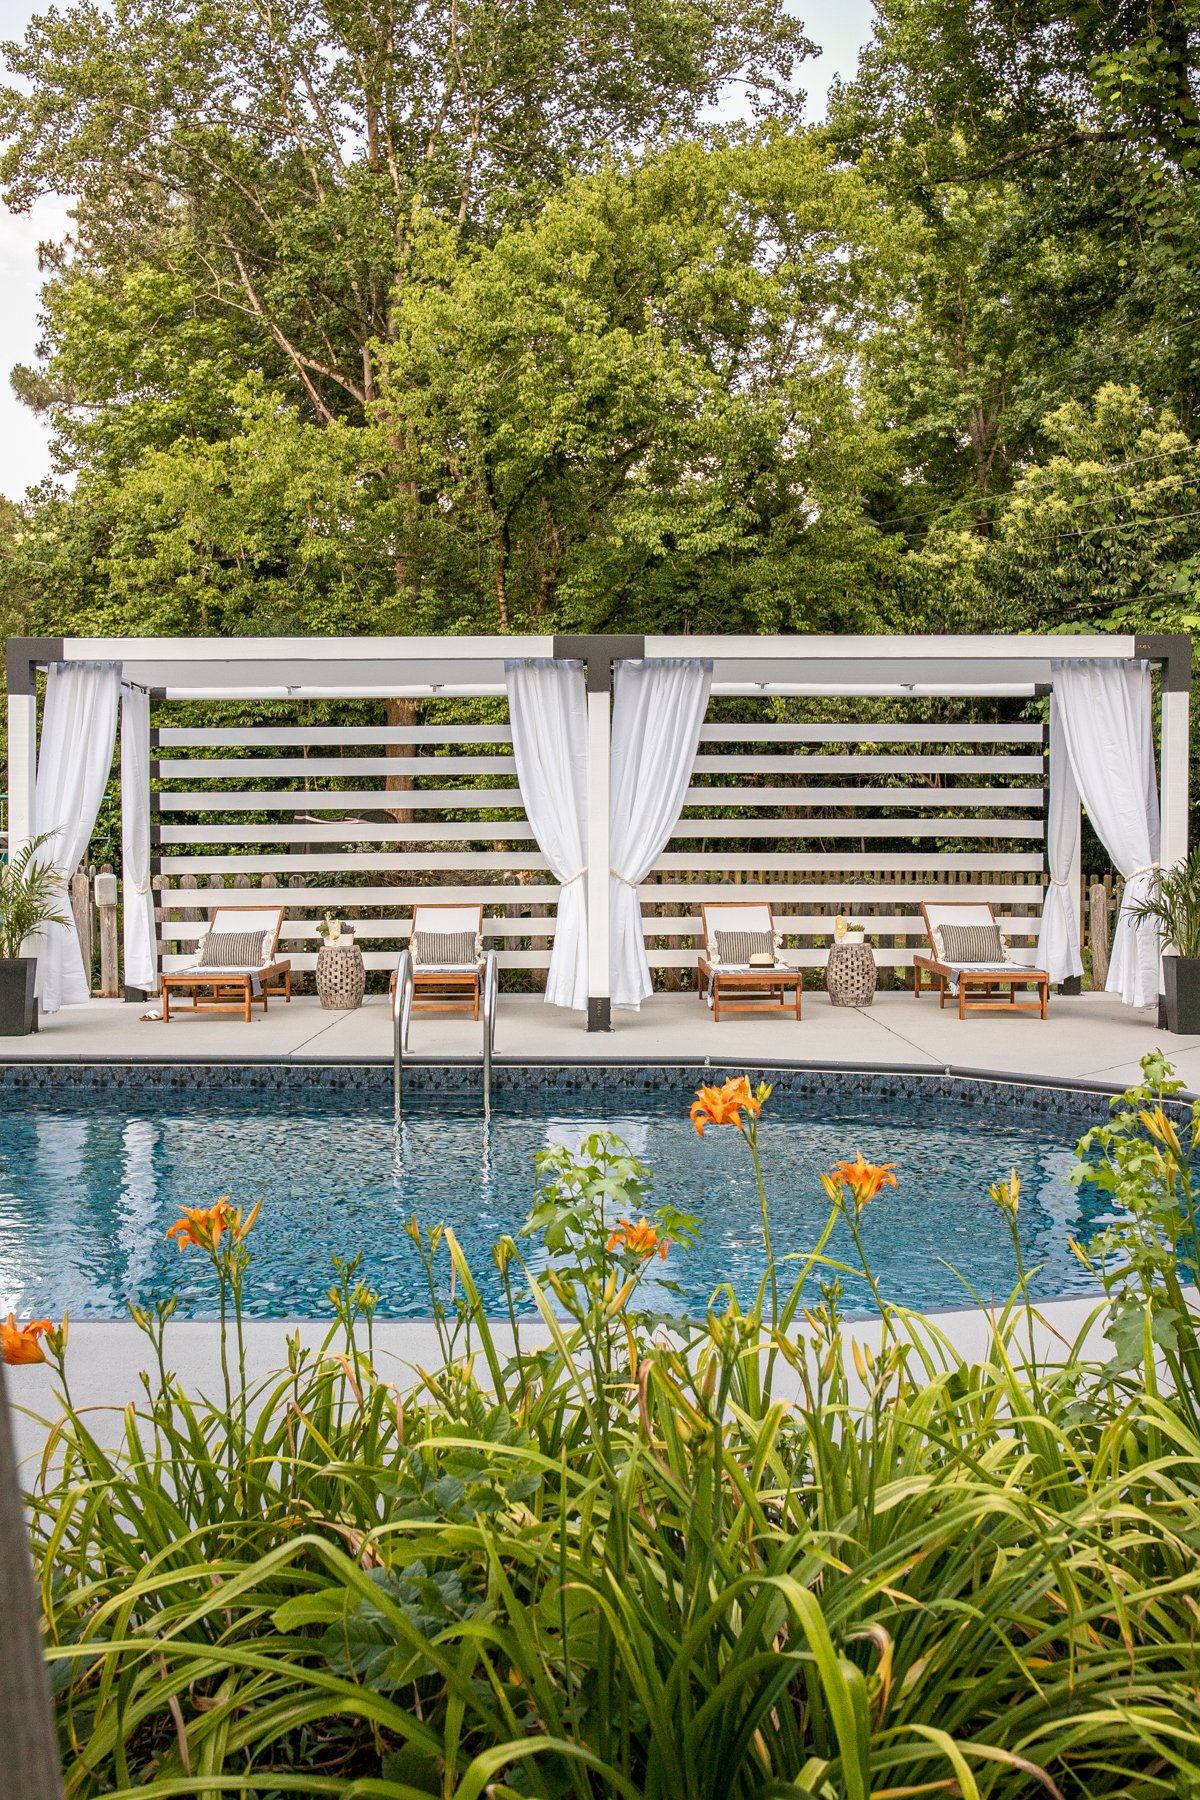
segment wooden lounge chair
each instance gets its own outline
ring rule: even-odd
[[[409,946],[413,961],[413,1011],[452,1013],[466,1011],[478,1020],[484,964],[482,945],[483,904],[421,903],[414,906]],[[443,958],[435,945],[431,956],[429,940],[449,937],[470,938],[470,956]],[[391,993],[395,990],[395,973],[391,977]]]
[[[291,1000],[291,961],[276,959],[276,949],[284,915],[284,907],[217,907],[195,962],[183,969],[163,973],[161,981],[163,1023],[170,1020],[171,995],[191,994],[192,1010],[241,1014],[247,1023],[252,1019],[252,1005],[258,1002],[266,1013],[270,992]],[[214,940],[228,934],[257,938],[257,956],[245,954],[254,950],[254,943],[237,947],[244,953],[235,961],[217,964],[203,959],[212,953]]]
[[[701,997],[711,997],[714,1022],[719,1022],[722,1010],[778,1013],[789,1009],[789,996],[794,997],[794,1017],[801,1018],[802,972],[779,960],[772,911],[768,902],[716,902],[701,905],[703,943],[696,967],[696,988]],[[767,940],[763,946],[775,959],[772,966],[752,966],[749,961],[734,962],[721,953],[717,933],[726,938],[738,935]]]
[[[981,927],[999,930],[990,902],[938,902],[921,905],[930,949],[914,954],[914,994],[919,998],[925,986],[925,976],[929,974],[939,993],[940,1006],[944,1007],[951,982],[957,987],[959,1017],[964,1018],[968,1011],[1038,1011],[1044,1020],[1047,1016],[1049,978],[1047,972],[1021,964],[1011,957],[1001,939],[1003,954],[998,960],[967,961],[953,959],[946,951],[943,927]],[[1036,998],[1017,1000],[1017,989],[1036,988]],[[995,997],[1007,987],[1008,999]],[[982,993],[982,998],[970,999],[971,993]]]

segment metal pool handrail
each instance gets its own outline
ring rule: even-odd
[[[397,961],[392,999],[393,1041],[394,1121],[398,1123],[402,1113],[403,1056],[407,1041],[413,993],[413,965],[410,951],[407,946],[400,951]]]
[[[490,1118],[490,1092],[495,1030],[498,981],[496,952],[492,949],[486,955],[484,972],[482,1006],[483,1038],[482,1065],[483,1106],[485,1119]]]
[[[398,1123],[402,1113],[403,1059],[406,1050],[414,987],[413,965],[410,950],[406,947],[399,952],[392,995],[394,1120]],[[481,1008],[483,1032],[482,1063],[484,1118],[490,1118],[490,1094],[498,986],[498,968],[496,952],[492,949],[485,957]]]

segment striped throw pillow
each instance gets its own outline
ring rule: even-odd
[[[998,927],[994,925],[963,925],[943,924],[941,928],[943,959],[950,964],[981,964],[998,963],[1005,960],[1003,941]]]
[[[748,965],[752,955],[768,954],[774,959],[774,945],[770,931],[723,931],[718,929],[715,933],[717,953],[721,964]]]
[[[264,935],[260,930],[209,933],[203,942],[199,966],[229,969],[257,969],[263,965]]]
[[[420,931],[413,934],[413,960],[415,965],[473,965],[478,961],[477,936],[472,930],[456,932],[438,932]]]

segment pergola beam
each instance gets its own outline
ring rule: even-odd
[[[168,700],[213,700],[504,697],[506,660],[553,658],[583,661],[587,688],[589,785],[588,802],[589,1030],[609,1026],[609,735],[614,662],[623,659],[697,658],[712,661],[714,696],[785,696],[1030,698],[1050,691],[1053,663],[1059,659],[1154,662],[1162,671],[1160,794],[1163,864],[1177,862],[1188,850],[1190,643],[1188,636],[1076,635],[872,636],[562,635],[523,636],[276,638],[27,638],[8,644],[10,854],[33,836],[38,671],[55,662],[107,661],[121,663],[124,679]]]

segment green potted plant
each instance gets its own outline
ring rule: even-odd
[[[1200,845],[1185,860],[1159,873],[1151,893],[1133,911],[1134,919],[1156,919],[1168,944],[1174,952],[1163,955],[1163,972],[1168,1028],[1173,1032],[1200,1036]]]
[[[47,840],[46,834],[27,843],[13,860],[0,866],[0,1036],[25,1035],[36,1029],[36,957],[21,955],[25,941],[46,925],[68,923],[60,908],[64,884],[60,873],[52,864],[37,860],[37,852]]]

